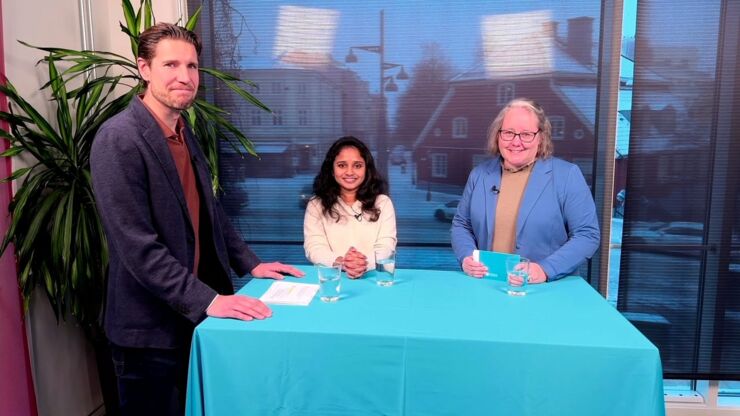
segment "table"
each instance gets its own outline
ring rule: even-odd
[[[377,287],[371,276],[360,280],[343,279],[341,300],[329,305],[315,298],[308,307],[272,305],[273,318],[249,322],[208,318],[195,329],[190,360],[187,405],[187,415],[305,415],[316,416],[353,415],[538,415],[664,415],[662,369],[658,350],[580,277],[568,277],[552,283],[530,286],[530,293],[524,297],[507,296],[503,282],[466,277],[462,272],[398,269],[394,287]],[[239,292],[258,298],[271,285],[271,280],[254,279]],[[306,277],[295,281],[318,282],[315,270],[305,265]]]

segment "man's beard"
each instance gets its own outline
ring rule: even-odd
[[[195,93],[189,98],[176,98],[172,95],[170,95],[168,90],[152,89],[152,95],[161,103],[171,109],[181,111],[188,109],[191,106],[195,99]]]

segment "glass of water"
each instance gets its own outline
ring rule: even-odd
[[[324,302],[335,302],[339,300],[341,287],[341,264],[337,264],[329,266],[321,264],[316,265],[319,283],[320,300]]]
[[[375,252],[376,276],[376,281],[377,285],[386,287],[388,286],[392,286],[394,282],[395,262],[396,252],[392,249],[376,249]]]
[[[517,256],[512,256],[506,259],[507,283],[507,294],[514,296],[523,296],[527,294],[527,287],[529,276],[530,261],[526,258]]]

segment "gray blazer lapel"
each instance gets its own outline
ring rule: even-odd
[[[541,195],[551,180],[552,172],[552,158],[544,159],[538,159],[535,163],[526,187],[525,191],[519,211],[517,223],[517,236],[521,235],[527,219]]]

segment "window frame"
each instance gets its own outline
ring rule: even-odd
[[[273,110],[272,115],[272,125],[275,126],[282,126],[283,124],[283,116],[281,108],[276,110]]]
[[[297,113],[298,126],[308,126],[309,124],[309,110],[305,109],[299,109]]]
[[[459,116],[452,119],[452,138],[458,139],[463,138],[468,138],[468,118]]]
[[[508,103],[516,97],[516,87],[515,83],[509,82],[498,84],[497,89],[497,105],[504,105]]]
[[[566,136],[566,121],[564,116],[556,115],[548,115],[548,119],[549,119],[552,127],[552,131],[551,136],[552,140],[565,140]]]
[[[447,178],[449,174],[448,167],[448,163],[449,158],[447,153],[430,153],[430,171],[432,178]]]

